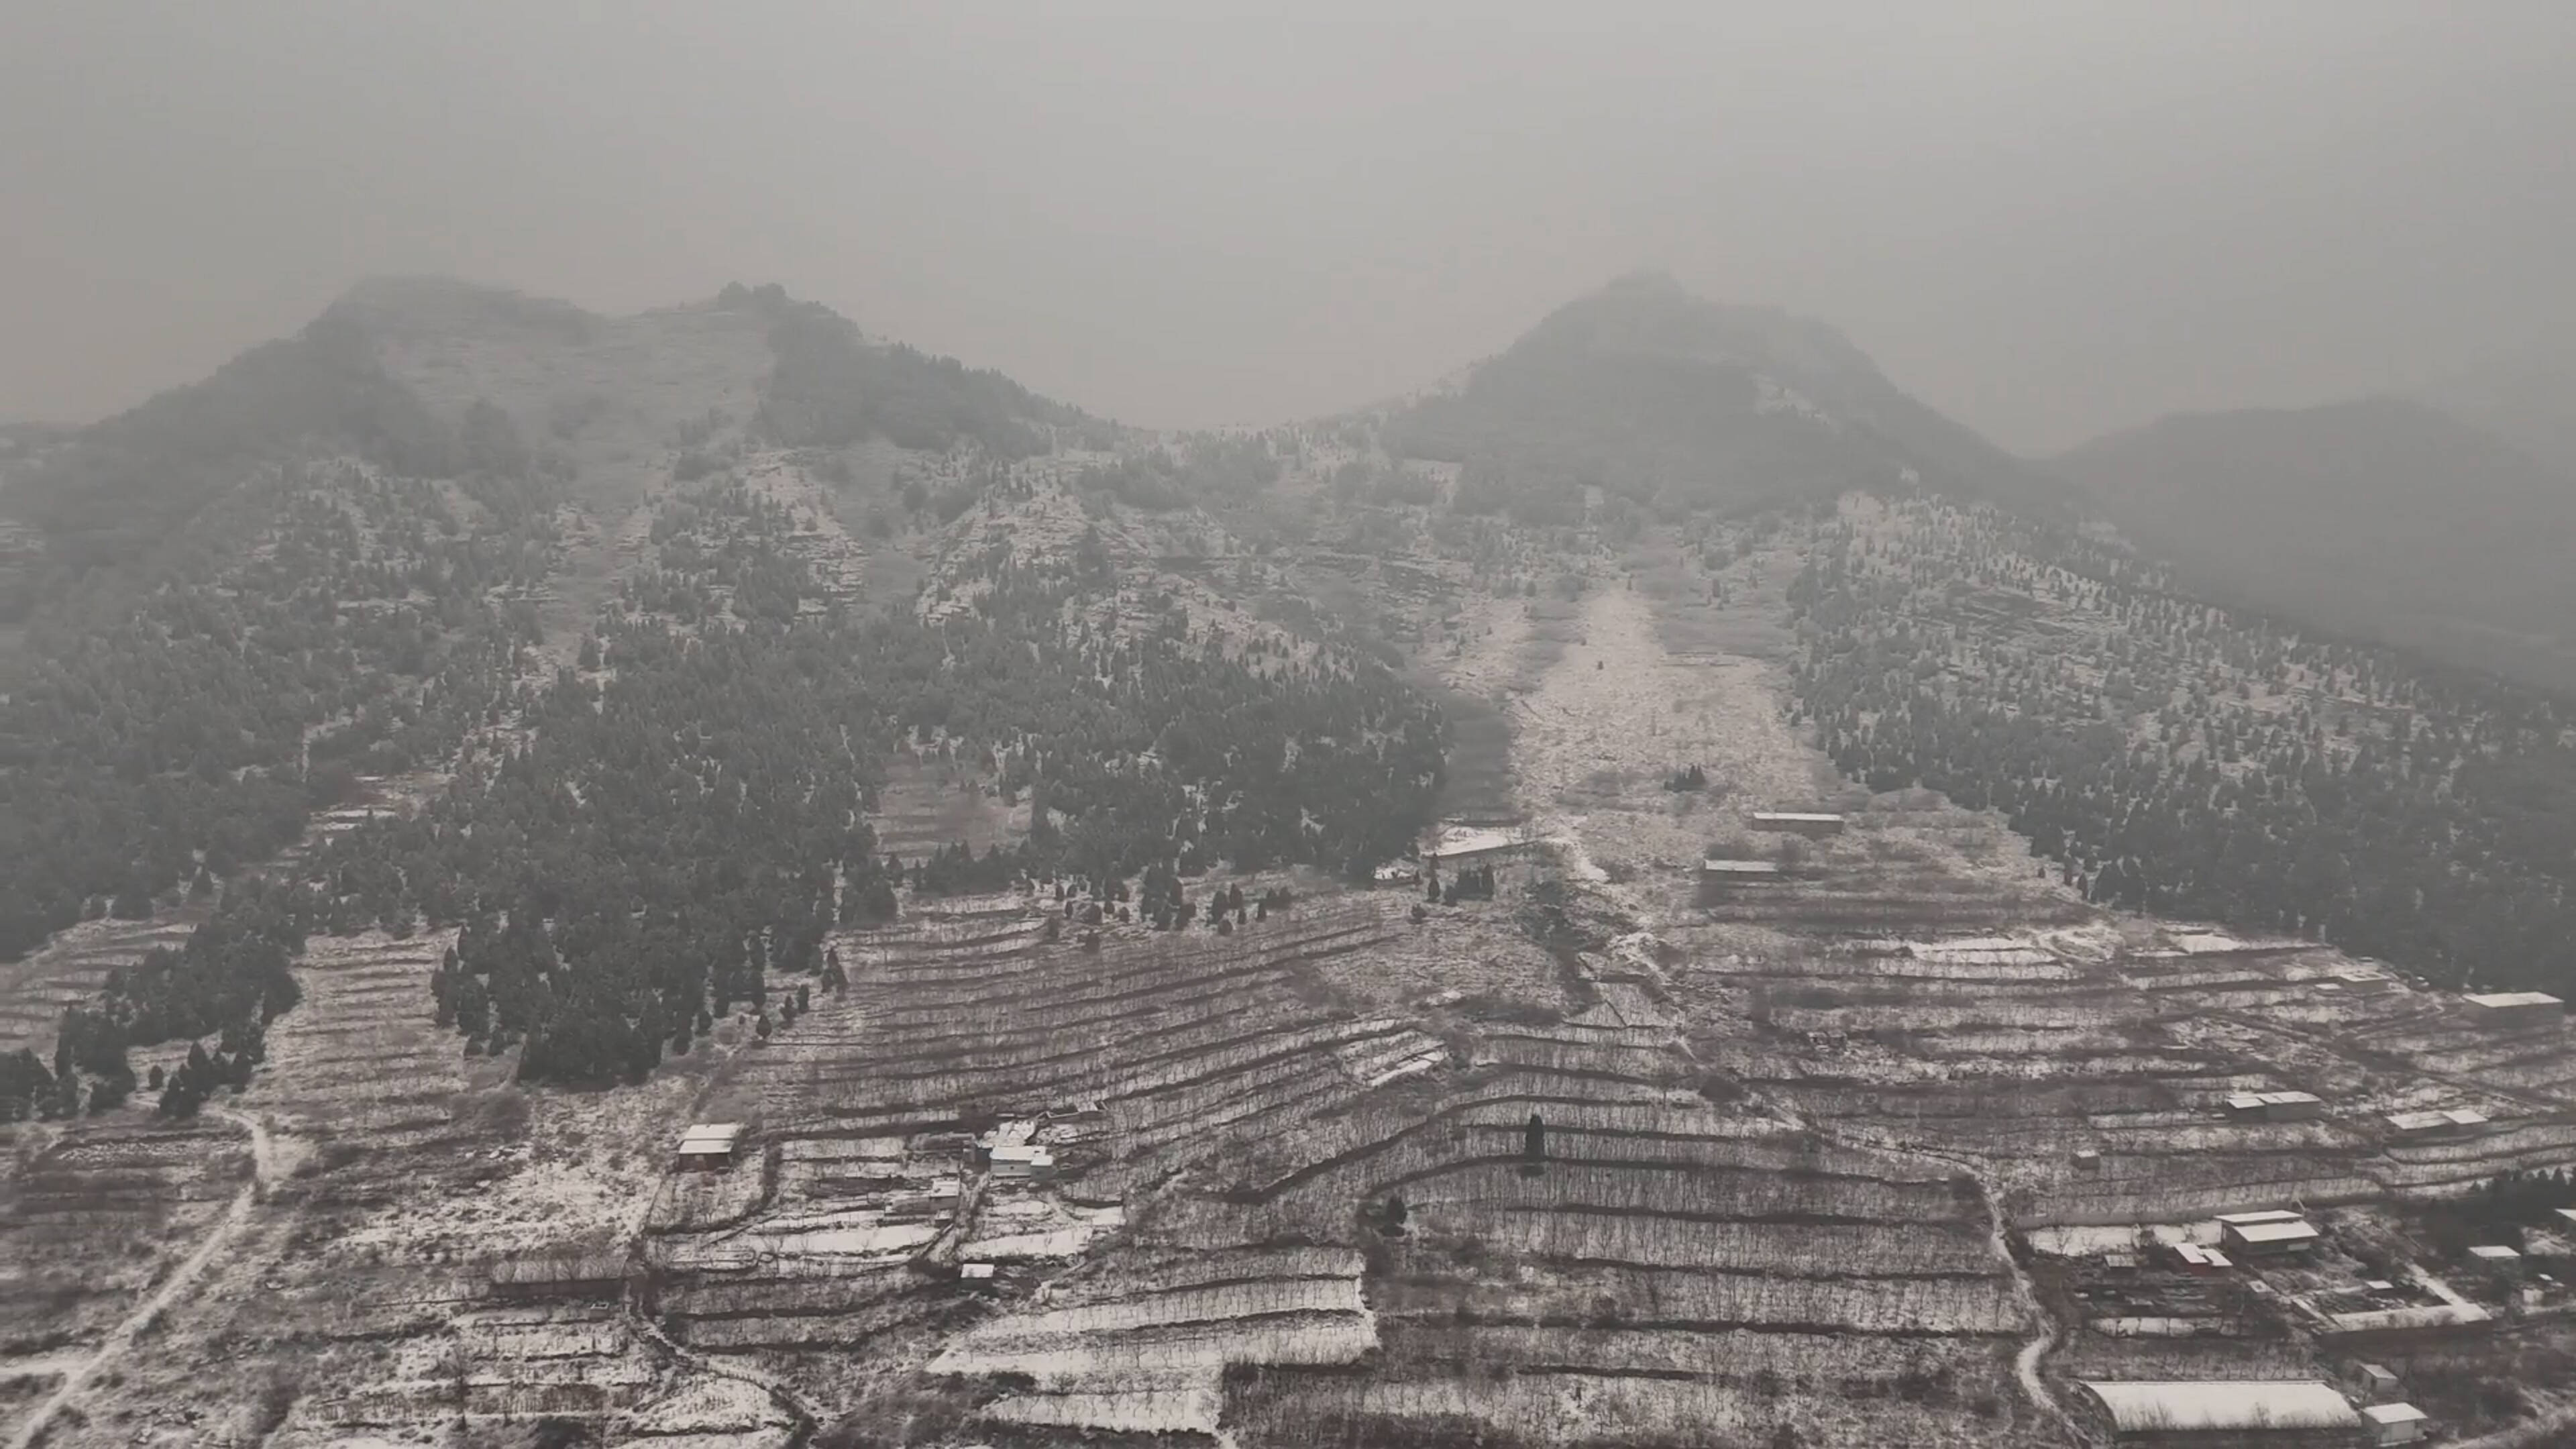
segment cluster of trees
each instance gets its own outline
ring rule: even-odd
[[[784,977],[817,973],[830,927],[890,915],[898,881],[927,893],[991,888],[1057,870],[1104,880],[1145,873],[1139,913],[1185,923],[1180,875],[1227,858],[1246,865],[1386,859],[1426,821],[1439,775],[1440,717],[1379,663],[1327,654],[1303,663],[1187,631],[1068,624],[1087,585],[1061,563],[1026,567],[1005,553],[985,558],[975,610],[927,624],[908,611],[861,615],[830,600],[800,560],[795,519],[738,484],[716,479],[672,511],[652,570],[584,653],[599,664],[510,692],[528,740],[502,760],[470,764],[426,810],[339,835],[309,857],[308,876],[336,920],[396,929],[463,923],[456,961],[438,974],[436,1009],[478,1051],[522,1046],[520,1073],[533,1081],[604,1082],[638,1077],[735,1009],[765,1011]],[[979,855],[961,844],[909,863],[883,857],[867,823],[887,758],[898,749],[932,753],[993,773],[1005,791],[1030,795],[1033,827],[1024,844]],[[775,576],[799,609],[743,608],[749,579]],[[697,600],[688,621],[640,607],[647,598]]]
[[[2402,964],[2442,983],[2565,989],[2576,984],[2576,909],[2568,861],[2576,858],[2576,730],[2563,703],[2499,681],[2433,670],[2392,652],[2315,639],[2174,595],[2155,571],[2061,528],[1925,500],[1896,507],[1881,528],[1825,523],[1791,595],[1806,656],[1795,672],[1797,706],[1841,768],[1879,790],[1922,783],[1971,808],[1998,808],[2074,883],[2105,904],[2304,935]]]
[[[969,442],[1000,458],[1020,458],[1048,452],[1050,425],[1072,429],[1084,436],[1105,435],[1105,425],[1065,405],[1037,396],[998,372],[968,368],[954,359],[926,354],[902,344],[869,344],[855,324],[817,303],[792,301],[775,283],[748,290],[735,283],[720,294],[719,305],[757,311],[767,319],[773,362],[756,422],[765,435],[793,447],[839,447],[881,435],[901,447],[943,452]]]
[[[264,1034],[256,1028],[229,1029],[218,1051],[209,1055],[201,1043],[192,1043],[179,1070],[166,1074],[159,1066],[153,1067],[147,1085],[159,1089],[156,1112],[165,1118],[192,1119],[219,1086],[246,1087],[256,1064],[265,1058]]]
[[[1259,494],[1277,482],[1281,472],[1280,450],[1295,451],[1294,438],[1273,439],[1267,434],[1192,434],[1180,440],[1177,448],[1162,448],[1121,456],[1116,461],[1087,467],[1075,480],[1077,488],[1147,511],[1169,511],[1200,504],[1239,501]]]
[[[546,577],[557,551],[552,512],[566,468],[525,445],[500,409],[478,403],[451,426],[378,368],[361,322],[338,308],[296,338],[251,351],[198,386],[178,389],[76,437],[10,490],[6,505],[40,530],[44,589],[0,698],[0,957],[18,957],[85,916],[145,917],[174,892],[220,900],[210,923],[110,975],[99,998],[67,1014],[51,1071],[22,1060],[0,1081],[0,1110],[67,1112],[115,1107],[134,1090],[129,1048],[220,1035],[229,1045],[166,1099],[175,1112],[256,1061],[259,1029],[297,997],[288,962],[308,930],[334,924],[327,902],[305,887],[244,874],[301,835],[310,812],[346,802],[360,773],[390,773],[446,757],[471,730],[492,722],[537,622],[522,596]],[[363,461],[314,465],[300,460],[325,449]]]
[[[1470,866],[1460,870],[1445,886],[1434,871],[1425,871],[1426,897],[1429,902],[1454,905],[1463,900],[1491,900],[1495,896],[1496,878],[1492,866]]]
[[[507,599],[543,578],[555,550],[549,504],[558,480],[501,440],[508,420],[469,422],[467,455],[520,470],[469,475],[470,509],[458,509],[433,485],[356,466],[255,465],[218,500],[195,499],[196,471],[161,479],[167,490],[184,494],[204,533],[260,544],[223,567],[182,565],[138,598],[100,583],[117,608],[79,587],[30,623],[28,647],[0,696],[0,959],[18,956],[87,915],[148,916],[156,897],[182,885],[201,893],[296,838],[310,809],[339,804],[356,772],[390,773],[442,755],[487,711],[536,628],[532,611]],[[182,390],[100,429],[110,434],[192,390]],[[81,515],[74,508],[58,540],[78,552]]]

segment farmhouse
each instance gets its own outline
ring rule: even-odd
[[[2233,1093],[2224,1100],[2229,1116],[2242,1120],[2292,1121],[2315,1119],[2322,1114],[2324,1104],[2321,1098],[2311,1093],[2295,1091],[2274,1091],[2258,1093]]]
[[[1052,1177],[1055,1165],[1054,1157],[1049,1150],[1027,1143],[996,1146],[990,1153],[991,1172],[995,1178],[1006,1180],[1043,1180]]]
[[[2340,967],[2330,973],[2331,982],[2354,994],[2378,994],[2396,989],[2399,983],[2395,976],[2383,968],[2357,964]]]
[[[1753,812],[1750,825],[1757,830],[1797,834],[1811,838],[1822,838],[1842,834],[1846,827],[1846,819],[1842,814],[1813,812],[1766,812]]]
[[[677,1166],[687,1170],[714,1171],[723,1169],[737,1160],[744,1128],[740,1123],[706,1123],[689,1126],[677,1150]]]
[[[2389,1113],[2384,1120],[2393,1134],[2406,1140],[2439,1140],[2473,1135],[2490,1123],[2487,1115],[2474,1109],[2449,1109]]]
[[[2182,1442],[2230,1435],[2226,1442],[2254,1442],[2250,1436],[2262,1434],[2261,1443],[2345,1443],[2364,1421],[2331,1385],[2313,1380],[2253,1381],[2087,1381],[2080,1384],[2108,1418],[2115,1436],[2122,1443]]]
[[[2225,1215],[2219,1218],[2224,1242],[2242,1256],[2261,1256],[2303,1252],[2315,1246],[2322,1234],[2297,1213],[2275,1210],[2265,1212]]]
[[[2430,1417],[2410,1403],[2387,1403],[2365,1407],[2361,1413],[2370,1430],[2370,1442],[2375,1445],[2393,1445],[2417,1442],[2427,1435]]]
[[[2470,1265],[2496,1281],[2511,1281],[2520,1278],[2523,1266],[2523,1257],[2519,1250],[2509,1245],[2497,1244],[2471,1245],[2467,1250]]]
[[[2515,1029],[2548,1026],[2564,1022],[2566,1005],[2560,998],[2536,991],[2470,994],[2463,998],[2470,1020],[2481,1026],[2498,1029]]]

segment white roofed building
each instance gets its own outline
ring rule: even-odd
[[[2369,1429],[2372,1445],[2392,1445],[2418,1442],[2429,1432],[2429,1416],[2410,1403],[2371,1404],[2360,1412]]]
[[[2121,1443],[2210,1442],[2218,1436],[2237,1436],[2225,1442],[2261,1443],[2276,1442],[2347,1442],[2365,1421],[2332,1385],[2312,1380],[2242,1381],[2085,1381],[2080,1385],[2110,1423],[2111,1431]]]
[[[2537,991],[2500,993],[2473,993],[2462,998],[2471,1020],[2483,1026],[2515,1029],[2546,1026],[2564,1022],[2566,1005],[2561,998]]]
[[[718,1170],[736,1161],[744,1131],[743,1123],[706,1123],[693,1125],[687,1129],[677,1150],[678,1164],[685,1170]]]

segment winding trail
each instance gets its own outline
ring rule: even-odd
[[[253,1175],[198,1244],[126,1318],[107,1334],[87,1359],[65,1375],[60,1386],[33,1407],[9,1439],[9,1449],[31,1449],[57,1415],[76,1400],[91,1380],[121,1357],[160,1314],[183,1299],[213,1260],[240,1234],[275,1167],[274,1149],[267,1128],[255,1118],[223,1108],[207,1108],[208,1113],[248,1130],[253,1148]]]

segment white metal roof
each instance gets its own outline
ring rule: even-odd
[[[2321,1104],[2323,1099],[2315,1094],[2302,1091],[2276,1091],[2257,1094],[2265,1105],[2290,1105]]]
[[[994,1276],[995,1268],[994,1264],[987,1262],[969,1262],[961,1265],[960,1274],[962,1278],[971,1280],[980,1279],[989,1279]]]
[[[2266,1100],[2262,1094],[2247,1092],[2229,1093],[2224,1100],[2226,1105],[2233,1110],[2245,1110],[2263,1106]]]
[[[1764,860],[1718,859],[1703,859],[1702,868],[1705,872],[1724,874],[1778,874],[1781,868],[1776,862]]]
[[[2499,1262],[2515,1260],[2522,1256],[2518,1250],[2508,1245],[2473,1245],[2468,1250],[2470,1256],[2484,1261]]]
[[[2240,1225],[2293,1222],[2303,1221],[2302,1214],[2292,1210],[2276,1209],[2252,1212],[2218,1215],[2215,1220],[2223,1224]]]
[[[2342,1395],[2327,1383],[2312,1381],[2083,1381],[2081,1385],[2102,1403],[2120,1433],[2234,1431],[2266,1428],[2296,1430],[2358,1426],[2361,1420]]]
[[[678,1151],[684,1155],[696,1155],[728,1153],[734,1149],[744,1129],[740,1123],[709,1123],[691,1125],[685,1132]]]
[[[2231,1229],[2245,1242],[2257,1244],[2308,1241],[2319,1237],[2318,1229],[2303,1221],[2230,1224]]]
[[[2361,1410],[2362,1415],[2375,1424],[2388,1425],[2426,1421],[2429,1417],[2424,1411],[2408,1403],[2393,1403],[2368,1406]]]
[[[2521,1006],[2565,1005],[2560,998],[2536,990],[2504,993],[2471,993],[2464,998],[2469,1002],[2483,1008],[2505,1008]]]
[[[1838,823],[1844,822],[1845,818],[1842,814],[1825,812],[1792,812],[1758,811],[1752,814],[1752,819],[1759,822]]]

